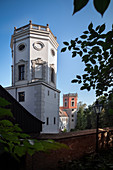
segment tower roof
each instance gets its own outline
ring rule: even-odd
[[[10,46],[12,50],[13,48],[13,38],[18,35],[19,35],[23,32],[25,32],[29,30],[37,32],[35,31],[37,31],[41,33],[44,33],[49,34],[50,38],[51,40],[52,38],[52,42],[53,40],[58,48],[58,44],[56,40],[57,40],[57,37],[53,35],[53,34],[49,27],[49,24],[48,24],[45,26],[34,24],[33,25],[31,20],[30,19],[29,24],[26,25],[19,28],[15,27],[14,28],[14,33],[11,37],[11,39]]]

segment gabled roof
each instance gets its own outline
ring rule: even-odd
[[[42,132],[42,124],[43,122],[35,117],[29,112],[14,98],[0,85],[0,97],[4,98],[5,99],[12,104],[10,106],[11,110],[11,113],[12,111],[15,121],[15,123],[19,124],[20,128],[22,128],[23,131],[27,133],[38,133],[36,134],[40,133],[41,130]]]
[[[68,117],[67,113],[64,111],[60,109],[59,110],[59,116],[62,117]]]

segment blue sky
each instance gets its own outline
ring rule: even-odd
[[[80,85],[70,83],[73,78],[74,79],[76,74],[83,74],[84,66],[79,57],[73,58],[71,57],[71,53],[69,52],[62,53],[60,52],[63,47],[63,41],[69,41],[72,39],[74,39],[82,34],[82,32],[86,30],[88,25],[93,21],[94,27],[100,24],[106,23],[106,30],[110,30],[113,23],[113,0],[105,13],[103,19],[99,13],[97,13],[93,6],[92,0],[88,4],[86,7],[76,14],[72,16],[73,10],[73,0],[18,0],[0,0],[0,84],[4,87],[11,85],[11,58],[10,41],[15,25],[17,28],[29,23],[29,20],[32,20],[32,23],[41,25],[45,25],[48,23],[51,30],[56,37],[57,35],[57,40],[59,44],[58,51],[58,67],[57,84],[57,88],[61,91],[60,98],[60,105],[62,105],[63,94],[68,93],[78,93],[78,101],[82,101],[84,103],[88,104],[88,105],[93,103],[95,99],[95,93],[93,90],[89,92],[85,91],[80,91]]]

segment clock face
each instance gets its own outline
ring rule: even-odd
[[[25,48],[25,44],[20,44],[18,47],[19,52],[20,51],[23,51]]]

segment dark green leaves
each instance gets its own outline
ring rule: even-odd
[[[74,9],[73,14],[74,14],[79,11],[85,6],[87,5],[85,4],[87,4],[89,0],[74,0]]]
[[[61,52],[65,52],[67,48],[68,47],[65,47],[61,49]]]
[[[10,105],[10,103],[3,98],[0,97],[0,106],[5,107],[3,106]]]
[[[22,133],[22,129],[16,124],[14,124],[9,120],[5,119],[8,117],[10,117],[12,118],[13,116],[10,110],[10,109],[5,108],[5,106],[9,105],[9,102],[2,98],[0,98],[0,146],[1,146],[2,143],[2,148],[0,147],[0,153],[2,149],[3,151],[3,152],[7,152],[13,156],[18,160],[19,157],[21,157],[27,153],[30,155],[32,155],[37,151],[45,151],[54,149],[58,149],[62,147],[65,147],[66,149],[66,145],[55,142],[51,140],[45,141],[39,141],[35,139],[31,139],[31,136],[27,135],[29,134]]]
[[[105,25],[104,23],[101,27],[100,25],[99,32],[100,33],[102,33],[105,29]]]
[[[91,31],[93,27],[93,26],[92,22],[91,22],[88,27],[88,30]]]
[[[93,3],[96,10],[103,16],[104,13],[108,7],[110,3],[110,0],[93,0]],[[73,2],[74,7],[73,14],[74,14],[79,11],[86,6],[89,0],[74,0],[74,4]]]
[[[68,46],[70,44],[67,42],[63,42],[64,45]]]
[[[108,7],[110,3],[110,0],[95,0],[93,1],[95,9],[103,16],[104,13]]]
[[[83,39],[86,39],[87,37],[87,35],[86,35],[79,36]]]
[[[63,49],[67,49],[71,50],[72,54],[72,57],[79,56],[81,57],[82,61],[85,65],[84,72],[86,73],[81,76],[79,75],[78,74],[74,80],[72,80],[72,83],[75,83],[82,84],[81,90],[87,89],[89,92],[91,89],[91,88],[95,89],[97,97],[103,94],[108,90],[108,88],[113,86],[113,40],[113,30],[109,31],[108,33],[104,34],[103,33],[105,30],[105,24],[97,26],[94,30],[93,25],[93,23],[90,23],[88,27],[88,30],[84,31],[82,35],[78,38],[78,37],[73,40],[70,41],[70,43],[69,45],[66,41],[65,43],[66,47]]]

